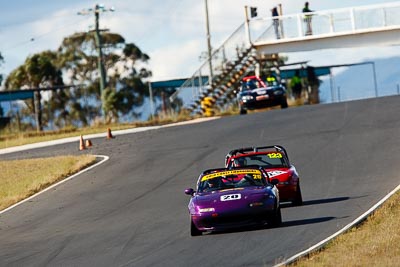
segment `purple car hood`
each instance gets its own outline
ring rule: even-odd
[[[250,187],[242,188],[228,189],[210,192],[205,192],[197,194],[194,199],[194,204],[198,206],[217,206],[224,205],[222,206],[230,205],[242,203],[249,203],[262,200],[273,194],[270,187],[259,186],[261,187]]]

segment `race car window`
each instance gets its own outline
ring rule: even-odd
[[[288,167],[288,165],[283,155],[279,152],[272,152],[274,153],[262,154],[253,155],[245,156],[241,156],[236,158],[231,161],[229,166],[241,167],[245,166],[256,165],[266,168],[287,167]]]
[[[226,171],[218,172],[206,175],[201,178],[199,183],[198,192],[208,192],[227,189],[248,187],[251,186],[262,186],[266,183],[264,175],[258,170],[232,170]]]

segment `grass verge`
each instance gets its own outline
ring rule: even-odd
[[[94,163],[96,159],[95,156],[89,155],[82,155],[80,156],[63,156],[47,158],[4,161],[0,161],[0,190],[0,211],[36,193],[57,182],[73,174]]]
[[[121,130],[147,126],[151,126],[162,125],[195,119],[201,117],[200,115],[192,115],[187,111],[183,111],[179,113],[170,112],[162,113],[155,117],[147,121],[143,121],[130,123],[118,123],[104,124],[100,123],[87,127],[77,128],[71,127],[58,130],[38,132],[34,131],[18,131],[14,129],[16,127],[9,127],[0,131],[0,149],[18,146],[35,143],[71,137],[77,137],[81,135],[86,135],[100,133],[106,133],[109,128],[113,130]],[[229,108],[222,110],[215,110],[215,116],[224,116],[239,115],[239,109],[237,105],[234,105]],[[288,99],[288,104],[293,107],[305,104],[305,99],[296,100]],[[279,106],[272,108],[280,108]]]
[[[290,265],[298,267],[331,266],[379,266],[392,267],[399,266],[400,260],[400,195],[399,191],[389,199],[363,223],[333,240],[322,250],[311,254]]]
[[[80,135],[84,135],[100,133],[106,133],[109,128],[113,130],[119,130],[130,129],[140,127],[162,125],[194,119],[199,116],[191,116],[183,112],[179,114],[170,114],[157,117],[147,121],[130,123],[125,123],[99,124],[88,127],[76,128],[72,127],[59,130],[38,132],[32,131],[19,132],[11,128],[7,128],[0,131],[0,149],[5,148],[53,140],[70,137],[79,137]]]

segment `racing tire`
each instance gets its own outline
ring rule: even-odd
[[[269,223],[269,226],[273,227],[275,227],[273,228],[278,227],[282,224],[282,220],[281,209],[282,208],[278,207],[275,213],[271,219],[270,219],[268,223]]]
[[[244,115],[247,114],[247,110],[246,109],[242,109],[241,107],[240,111],[240,115]]]
[[[191,223],[190,230],[191,236],[198,236],[202,235],[202,231],[198,230],[196,226],[195,225],[191,219]]]
[[[295,206],[299,206],[303,205],[302,195],[300,187],[300,185],[298,182],[296,192],[296,197],[294,201],[292,201],[292,204]]]
[[[281,103],[281,109],[288,108],[288,105],[286,97]]]

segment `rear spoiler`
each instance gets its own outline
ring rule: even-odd
[[[272,145],[272,146],[252,147],[240,148],[232,150],[226,155],[225,160],[225,166],[228,166],[228,161],[232,156],[236,156],[238,154],[242,154],[258,152],[269,151],[274,151],[283,153],[289,162],[289,159],[286,151],[284,147],[279,145]]]

